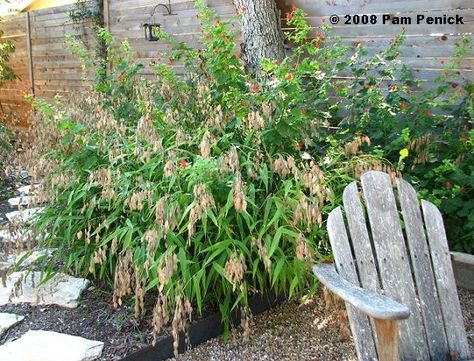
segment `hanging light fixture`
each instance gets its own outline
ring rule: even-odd
[[[164,4],[161,3],[156,5],[153,9],[151,13],[151,17],[152,21],[151,23],[146,23],[143,25],[145,34],[145,39],[148,41],[157,41],[161,38],[159,38],[159,34],[161,29],[161,24],[157,23],[154,19],[156,11],[157,8],[161,6],[165,8],[166,10],[165,16],[173,15],[177,15],[176,14],[172,12],[171,4],[171,0],[168,0],[168,5]]]

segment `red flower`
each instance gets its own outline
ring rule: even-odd
[[[219,25],[221,23],[220,19],[217,19],[215,23],[217,25]]]
[[[237,53],[235,56],[239,59],[243,58],[242,57],[242,54],[241,53]]]
[[[297,10],[297,9],[296,5],[292,5],[292,9],[291,7],[292,11],[293,12]]]
[[[406,110],[407,108],[407,106],[405,102],[402,102],[401,104],[401,108],[402,110]]]
[[[171,65],[173,64],[171,60],[169,60],[168,63],[169,66],[173,66]]]
[[[160,62],[161,60],[161,56],[159,55],[157,55],[156,60]]]
[[[218,54],[218,50],[216,47],[213,51],[213,52],[216,56]]]
[[[222,38],[224,42],[228,42],[228,38],[226,34],[222,34]]]
[[[289,21],[293,19],[293,14],[291,13],[287,13],[286,15],[286,19]]]
[[[301,141],[296,143],[296,147],[299,151],[300,150],[304,149],[304,142]]]
[[[298,63],[294,63],[293,67],[295,68],[293,69],[297,69],[298,65]]]
[[[326,23],[326,18],[323,17],[322,19],[322,23]]]
[[[322,34],[317,34],[317,39],[321,41],[324,41],[325,39],[324,35]]]
[[[251,88],[251,91],[254,93],[256,93],[260,91],[260,86],[257,84],[253,84]]]
[[[426,111],[425,115],[426,114],[428,116],[432,116],[432,112],[430,111]]]
[[[244,107],[248,107],[249,105],[250,104],[246,101],[242,102],[242,104]]]
[[[448,75],[449,74],[449,70],[447,69],[445,69],[444,72],[445,75]]]
[[[187,164],[186,160],[182,159],[180,162],[180,165],[182,169],[186,169],[187,168]]]
[[[304,116],[305,114],[306,116],[306,109],[302,108],[300,111],[300,114]]]
[[[445,181],[445,186],[448,188],[452,188],[453,184],[451,182],[447,181],[446,183]]]
[[[287,75],[287,79],[290,80],[294,79],[293,78],[293,76],[292,72],[289,72]]]
[[[155,119],[155,117],[153,115],[149,115],[147,119],[150,121],[156,120]]]
[[[241,9],[241,12],[244,13],[245,13],[247,9],[246,8],[244,5]]]
[[[370,68],[370,64],[368,63],[366,63],[365,66],[365,68]]]
[[[441,60],[440,62],[441,64],[445,64],[445,60]]]
[[[276,65],[280,64],[280,59],[279,61],[278,59],[274,61],[274,65],[275,63]]]
[[[122,83],[126,80],[125,79],[122,75],[118,77],[118,81]]]

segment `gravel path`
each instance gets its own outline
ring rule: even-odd
[[[325,361],[336,360],[353,361],[357,360],[354,346],[351,340],[344,337],[337,312],[329,312],[325,309],[322,295],[318,295],[309,303],[300,307],[296,302],[289,302],[255,317],[251,323],[251,334],[250,339],[246,344],[236,333],[226,345],[222,338],[212,340],[178,357],[174,361],[233,361],[266,360]],[[458,289],[471,351],[474,351],[474,291]]]

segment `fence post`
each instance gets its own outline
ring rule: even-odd
[[[27,45],[28,61],[29,77],[31,89],[31,93],[34,95],[35,94],[34,75],[33,59],[32,54],[31,33],[31,26],[30,11],[26,12],[26,26],[27,32],[26,37]]]
[[[110,23],[109,4],[109,0],[103,0],[103,10],[104,22],[104,26],[109,32],[110,30]]]

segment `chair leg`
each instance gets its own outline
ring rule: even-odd
[[[375,326],[377,335],[378,347],[378,351],[379,361],[399,361],[398,356],[398,325],[396,320],[386,320],[374,319]]]

